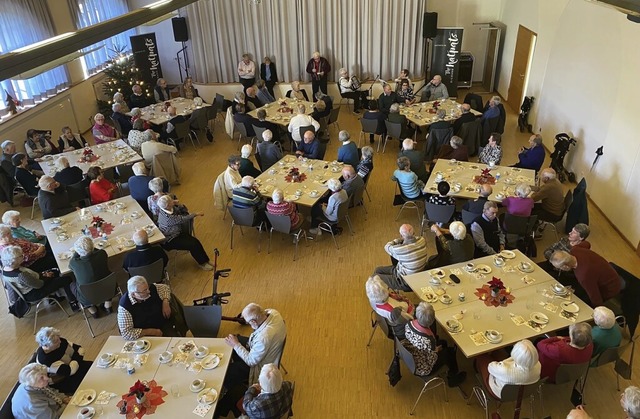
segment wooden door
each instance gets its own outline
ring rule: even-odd
[[[524,91],[530,63],[531,54],[535,44],[536,34],[520,24],[518,31],[515,49],[507,102],[515,112],[519,112],[520,107],[524,96]]]

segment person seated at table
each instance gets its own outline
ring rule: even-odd
[[[468,150],[467,146],[463,145],[463,138],[453,135],[448,144],[443,144],[438,154],[434,160],[440,159],[444,159],[449,160],[454,159],[458,161],[468,161],[469,159]]]
[[[529,148],[521,147],[518,156],[518,163],[514,164],[512,167],[535,170],[537,173],[540,169],[545,159],[545,152],[542,138],[540,134],[534,134],[529,139]]]
[[[620,403],[628,419],[640,419],[640,388],[633,386],[628,386],[624,391],[620,399]]]
[[[255,84],[256,91],[256,95],[262,107],[267,104],[275,102],[275,99],[266,86],[265,81],[261,79],[256,81],[256,86]]]
[[[570,411],[567,415],[566,419],[593,419],[585,410],[583,405],[578,405]]]
[[[158,205],[159,209],[158,216],[158,228],[165,236],[167,240],[163,245],[165,250],[188,250],[201,269],[209,271],[214,268],[209,263],[209,258],[200,241],[185,229],[185,222],[189,222],[197,216],[203,216],[203,213],[196,213],[183,215],[174,210],[175,202],[173,198],[167,195],[158,198]]]
[[[128,105],[131,110],[135,108],[143,108],[147,106],[153,102],[148,96],[143,93],[142,88],[139,84],[134,84],[132,87],[132,93],[129,97]]]
[[[487,103],[484,110],[483,115],[480,117],[482,121],[486,121],[485,120],[499,117],[501,113],[500,111],[501,99],[499,96],[493,96]]]
[[[325,206],[318,201],[311,209],[311,228],[309,231],[310,234],[318,236],[322,234],[322,230],[318,227],[321,222],[327,222],[331,224],[337,224],[338,220],[338,208],[340,204],[348,201],[348,197],[347,192],[342,189],[342,184],[338,179],[332,178],[327,181],[327,186],[331,193]],[[338,235],[341,230],[341,228],[337,226],[331,226],[335,229]]]
[[[115,198],[117,194],[117,189],[116,185],[104,177],[104,173],[100,167],[96,166],[91,166],[87,172],[87,176],[91,181],[89,185],[89,190],[91,202],[94,205],[109,201]]]
[[[463,205],[463,209],[472,213],[477,214],[481,214],[484,209],[484,205],[488,200],[488,198],[493,192],[491,185],[483,184],[482,186],[481,184],[478,198],[473,200],[469,200]]]
[[[171,100],[170,88],[169,90],[166,80],[163,78],[159,78],[157,81],[153,91],[154,97],[156,103],[163,103]]]
[[[342,175],[340,179],[343,185],[343,189],[346,191],[349,198],[352,199],[351,206],[360,205],[360,202],[354,202],[352,197],[356,195],[359,191],[363,191],[365,186],[364,181],[360,176],[358,176],[353,166],[349,165],[344,165],[341,172]]]
[[[13,182],[15,179],[15,167],[12,162],[12,158],[16,151],[16,146],[14,142],[9,140],[6,140],[1,143],[2,150],[1,167],[3,171],[9,179]]]
[[[400,339],[405,338],[405,325],[413,319],[415,308],[409,299],[393,290],[383,281],[379,275],[374,275],[369,277],[365,285],[366,294],[369,300],[370,305],[375,312],[386,320],[394,335]]]
[[[420,150],[415,149],[416,144],[411,138],[407,138],[402,141],[402,148],[398,154],[398,157],[405,157],[409,159],[410,163],[410,170],[417,175],[418,179],[423,182],[427,181],[429,176],[425,166],[424,159],[424,152]]]
[[[15,177],[17,181],[24,189],[28,196],[33,197],[38,194],[38,177],[30,170],[27,157],[24,153],[15,153],[12,158],[13,165],[15,166]]]
[[[446,85],[442,83],[442,79],[440,75],[435,75],[432,79],[425,87],[421,97],[421,101],[425,102],[446,99],[449,97],[448,91]]]
[[[199,96],[197,89],[193,85],[193,81],[192,77],[186,77],[183,83],[180,87],[179,91],[180,97],[192,100]]]
[[[557,370],[561,364],[580,364],[591,360],[593,349],[591,330],[591,326],[584,322],[569,325],[569,336],[555,336],[543,339],[536,344],[540,359],[542,369],[541,374],[541,378],[547,377],[549,383],[555,383]]]
[[[76,208],[70,205],[67,193],[65,187],[63,186],[52,177],[45,175],[40,178],[38,183],[40,190],[38,193],[38,203],[42,211],[43,219],[62,216],[70,213],[76,210]]]
[[[115,129],[109,125],[105,124],[105,118],[103,114],[97,113],[94,117],[95,123],[92,128],[92,134],[95,140],[96,144],[100,144],[110,142],[119,139],[119,135]]]
[[[292,81],[291,84],[291,90],[287,91],[286,95],[284,95],[288,98],[296,99],[301,101],[303,100],[308,102],[309,100],[308,95],[305,89],[301,89],[300,86],[300,82],[298,81]]]
[[[52,327],[42,327],[36,334],[35,341],[39,346],[36,352],[36,362],[47,367],[47,371],[51,382],[51,387],[63,393],[71,395],[75,393],[77,389],[92,365],[92,361],[84,360],[85,351],[83,347],[68,340],[62,337],[60,330]]]
[[[355,167],[359,163],[360,159],[357,145],[350,139],[350,135],[347,130],[343,130],[339,132],[339,139],[342,144],[338,149],[337,161]]]
[[[159,142],[157,139],[157,135],[150,130],[146,130],[144,134],[146,140],[141,144],[141,148],[142,156],[145,160],[146,167],[152,167],[154,158],[157,155],[165,153],[177,154],[178,150],[177,147]]]
[[[531,196],[535,203],[532,214],[538,216],[538,221],[552,221],[559,219],[565,211],[564,197],[564,193],[562,185],[557,179],[557,175],[555,170],[549,167],[540,171],[539,179],[540,185],[531,189],[534,191]],[[541,222],[536,232],[536,236],[542,236],[546,224]]]
[[[130,112],[130,108],[127,103],[124,99],[124,95],[120,92],[116,92],[113,96],[113,103],[117,103],[121,106],[121,110],[124,114],[128,114]]]
[[[349,76],[349,71],[345,68],[341,68],[339,71],[340,79],[339,77],[338,86],[340,91],[341,97],[351,99],[354,101],[354,113],[358,114],[361,110],[361,105],[366,99],[368,93],[367,91],[359,90],[353,85],[353,80]]]
[[[302,139],[300,133],[300,127],[313,126],[316,133],[319,130],[320,126],[318,122],[309,115],[306,115],[306,108],[304,104],[300,103],[297,107],[297,114],[291,118],[288,127],[288,131],[298,147],[302,143]]]
[[[407,138],[412,137],[414,133],[414,129],[409,126],[408,120],[405,115],[400,114],[400,107],[398,103],[393,103],[390,107],[388,117],[387,115],[387,120],[392,123],[399,124],[401,128],[400,138]]]
[[[135,231],[132,238],[136,246],[135,250],[127,253],[123,262],[123,269],[127,271],[131,268],[141,267],[150,265],[158,260],[163,260],[163,270],[167,267],[169,260],[168,256],[164,250],[160,245],[151,245],[148,241],[148,234],[145,229]]]
[[[321,146],[318,140],[316,140],[314,132],[309,130],[304,133],[304,140],[299,143],[295,154],[300,158],[302,157],[312,159],[321,159]]]
[[[176,128],[177,125],[188,121],[186,117],[182,114],[178,115],[175,107],[170,106],[166,109],[169,116],[169,120],[165,127],[164,133],[161,134],[161,139],[165,142],[169,142],[166,140],[172,140],[178,150],[180,150],[180,145],[184,139],[178,137],[178,134]]]
[[[381,112],[386,116],[390,113],[390,109],[392,105],[400,102],[400,98],[398,96],[396,92],[392,91],[391,86],[387,83],[383,83],[383,93],[379,96],[378,101],[378,107]]]
[[[12,235],[12,228],[6,225],[0,225],[0,250],[9,246],[17,246],[21,248],[24,259],[22,265],[38,272],[42,272],[57,268],[57,264],[53,255],[50,251],[47,250],[47,246],[43,244],[34,242],[20,238],[14,238]]]
[[[132,165],[132,170],[135,175],[128,178],[127,183],[131,197],[135,199],[146,212],[149,212],[148,203],[148,198],[155,193],[149,188],[149,183],[154,177],[148,175],[148,170],[143,162],[138,162]],[[168,182],[160,177],[162,184],[162,191],[168,192],[169,188]]]
[[[589,226],[583,223],[577,223],[572,229],[567,236],[561,238],[561,239],[550,246],[544,251],[544,255],[545,259],[549,260],[554,252],[561,251],[570,252],[574,246],[591,249],[591,245],[589,241],[586,240],[590,234],[590,230]]]
[[[409,224],[404,224],[399,228],[400,237],[390,241],[385,245],[385,251],[391,256],[393,265],[377,267],[374,272],[374,275],[379,275],[382,280],[392,289],[397,290],[412,291],[403,278],[403,276],[423,271],[427,265],[428,257],[428,253],[426,241],[423,236],[416,236],[413,226]]]
[[[386,134],[386,125],[384,121],[386,120],[386,115],[378,109],[378,102],[375,100],[370,100],[369,103],[368,110],[363,114],[363,118],[366,119],[377,120],[377,127],[374,133],[369,133],[370,140],[370,144],[373,144],[375,140],[375,135],[380,135],[382,139]]]
[[[75,277],[77,285],[89,284],[98,281],[107,277],[111,272],[108,265],[108,255],[104,249],[95,249],[92,238],[86,236],[82,236],[76,240],[73,246],[73,253],[69,262],[69,267]],[[83,306],[87,307],[93,318],[98,318],[100,315],[98,307],[91,305],[89,301],[83,296],[78,287],[78,297]],[[112,314],[112,301],[109,299],[104,301],[103,308],[107,314]]]
[[[271,130],[267,129],[268,130],[263,131],[262,136],[263,141],[257,144],[257,152],[260,156],[262,167],[266,170],[271,167],[279,161],[283,156],[282,149],[272,142],[273,134]]]
[[[449,183],[443,180],[437,184],[438,195],[434,194],[429,194],[427,202],[431,204],[443,206],[455,205],[455,198],[447,195],[451,190]]]
[[[489,165],[492,163],[495,165],[499,165],[501,161],[503,152],[501,146],[501,133],[493,132],[489,138],[486,146],[482,148],[478,156],[478,162]]]
[[[157,222],[159,208],[157,204],[158,199],[168,193],[165,192],[164,181],[162,178],[157,177],[150,180],[148,184],[148,187],[152,193],[147,199],[147,206],[149,210],[149,213],[154,222]]]
[[[482,215],[478,216],[471,225],[471,229],[476,249],[475,254],[476,258],[495,254],[504,250],[505,242],[505,236],[500,227],[497,218],[498,211],[497,204],[491,200],[484,203]]]
[[[595,362],[597,357],[607,349],[619,347],[622,339],[621,327],[616,323],[615,314],[611,309],[603,306],[597,306],[593,312],[593,318],[595,325],[592,329],[593,352],[592,356]]]
[[[37,161],[46,155],[49,155],[55,152],[57,153],[57,150],[53,150],[51,143],[47,140],[50,138],[50,131],[46,131],[31,129],[27,130],[27,139],[25,142],[25,151],[29,158]]]
[[[474,255],[475,247],[473,239],[467,232],[466,226],[461,221],[455,221],[450,224],[449,229],[445,229],[435,224],[431,225],[431,230],[435,235],[439,245],[437,245],[438,251],[437,256],[429,261],[429,268],[435,268],[452,264],[465,262],[473,259]]]
[[[411,87],[413,88],[413,84],[410,79],[409,77],[410,73],[408,69],[402,69],[399,74],[397,78],[395,78],[396,88],[396,92],[400,89],[402,80],[406,79]]]
[[[70,151],[81,149],[87,146],[88,144],[87,140],[79,133],[73,133],[70,127],[66,126],[61,129],[62,133],[58,140],[58,148],[61,152],[65,152]]]
[[[318,121],[322,118],[326,117],[330,114],[330,110],[328,109],[324,100],[318,100],[313,106],[313,110],[311,114],[310,115],[314,120]]]
[[[68,159],[64,157],[59,157],[56,161],[56,166],[58,170],[54,177],[56,181],[65,186],[76,184],[84,179],[84,174],[81,168],[77,166],[71,166]]]
[[[131,121],[133,125],[137,120],[141,120],[143,124],[143,126],[142,130],[144,130],[153,129],[154,127],[149,123],[142,118],[142,112],[140,108],[137,107],[133,107],[135,108],[132,108],[129,114],[131,117]],[[156,129],[160,129],[156,126],[155,130]]]
[[[450,387],[458,387],[465,379],[467,374],[463,371],[459,373],[456,355],[456,348],[448,346],[447,341],[443,339],[439,339],[434,333],[431,328],[435,320],[435,311],[432,305],[426,302],[420,302],[415,311],[415,318],[406,324],[404,334],[406,339],[401,342],[405,348],[409,350],[412,354],[416,364],[416,369],[415,374],[421,376],[427,376],[431,375],[437,371],[444,365],[448,367],[447,378],[447,385]]]
[[[251,86],[246,89],[245,100],[245,106],[248,112],[252,111],[263,106],[263,105],[257,95],[257,89],[255,86]]]
[[[278,125],[272,122],[266,121],[267,113],[265,109],[261,108],[256,111],[257,119],[253,119],[252,124],[257,127],[267,129],[271,131],[273,135],[280,136],[281,131],[282,131]],[[278,138],[275,139],[278,140]]]
[[[422,191],[424,187],[424,182],[420,180],[416,174],[411,169],[411,161],[405,156],[397,158],[397,165],[398,169],[395,170],[393,175],[391,178],[392,181],[397,181],[402,192],[407,198],[412,199],[418,198],[422,196]]]
[[[255,132],[253,126],[254,118],[249,115],[246,111],[245,105],[239,104],[235,106],[236,111],[233,116],[233,118],[236,124],[242,124],[245,128],[248,137],[250,138],[255,136]]]
[[[518,183],[515,188],[515,196],[507,196],[502,201],[502,206],[505,207],[507,213],[513,215],[523,217],[530,217],[534,204],[533,199],[529,197],[531,191],[531,187],[524,183]]]
[[[397,92],[399,98],[403,104],[409,106],[413,104],[418,100],[415,95],[408,79],[403,79],[400,83],[400,88]]]
[[[325,102],[327,114],[328,116],[329,112],[333,109],[333,101],[332,97],[326,94],[321,90],[318,90],[315,94],[316,103],[314,105],[319,101],[321,101]]]
[[[251,176],[244,176],[239,187],[234,189],[232,195],[232,204],[234,208],[244,209],[249,208],[253,209],[254,215],[254,226],[258,226],[261,222],[266,221],[265,210],[265,206],[266,204],[257,190],[255,183],[255,179]]]
[[[55,276],[54,272],[50,270],[41,274],[25,266],[37,267],[32,266],[26,258],[21,247],[17,245],[8,245],[0,244],[0,258],[3,268],[2,275],[4,280],[12,283],[20,292],[24,297],[27,302],[35,302],[51,295],[62,289],[63,289],[72,311],[76,312],[80,310],[77,299],[70,286],[72,279],[68,276]],[[0,227],[1,233],[4,227]],[[0,241],[3,241],[3,237],[0,237]]]
[[[536,348],[531,341],[525,339],[516,343],[511,350],[510,357],[505,359],[506,354],[504,350],[495,351],[478,356],[475,360],[475,368],[481,374],[484,386],[495,398],[500,399],[502,390],[505,385],[527,385],[536,383],[541,378],[541,364]]]
[[[244,411],[250,419],[269,418],[277,418],[284,417],[291,409],[293,399],[293,386],[291,382],[283,380],[282,374],[276,364],[271,363],[263,366],[260,372],[258,383],[251,385],[244,394],[242,405]]]
[[[132,128],[129,132],[127,136],[127,142],[130,147],[135,151],[140,154],[141,152],[141,146],[145,141],[149,141],[150,139],[149,135],[146,135],[146,131],[144,129],[144,121],[141,119],[137,119],[132,123]]]
[[[242,177],[247,176],[258,177],[262,172],[254,166],[253,162],[250,159],[253,149],[250,144],[244,144],[241,149],[241,155],[240,166],[238,171]]]
[[[464,103],[460,105],[461,113],[460,117],[453,122],[452,126],[454,135],[459,135],[463,124],[470,122],[476,121],[476,116],[471,112],[471,108],[470,104]]]
[[[284,194],[281,189],[275,188],[272,194],[272,200],[267,202],[266,207],[266,211],[271,214],[281,216],[289,216],[291,223],[291,231],[294,231],[301,227],[304,221],[297,209],[297,205],[292,202],[288,202],[284,200]]]
[[[363,179],[366,184],[373,169],[373,156],[374,152],[373,148],[369,146],[364,146],[366,147],[362,147],[361,152],[362,154],[361,159],[356,168],[357,174]]]
[[[592,307],[600,306],[606,301],[618,295],[623,287],[623,280],[612,266],[601,256],[591,250],[585,248],[574,246],[569,252],[561,251],[557,251],[553,253],[550,259],[551,264],[557,269],[561,271],[573,271],[578,286],[575,290],[576,295]]]
[[[71,397],[64,394],[53,388],[49,388],[49,379],[47,366],[36,363],[30,363],[20,369],[19,378],[20,384],[11,399],[11,411],[14,418],[46,418],[55,419],[60,417],[70,401]]]
[[[451,128],[451,123],[445,119],[446,117],[446,111],[443,109],[438,109],[436,112],[436,121],[429,125],[428,130],[428,132],[432,132],[432,130],[444,129],[448,129]]]
[[[242,177],[239,172],[241,157],[236,155],[233,155],[228,158],[228,166],[225,170],[224,175],[224,186],[226,190],[226,195],[231,199],[233,193],[233,189],[237,188],[241,184]]]
[[[127,290],[120,299],[117,314],[118,327],[122,337],[127,340],[135,340],[147,336],[165,336],[170,337],[183,336],[186,328],[180,314],[172,307],[171,302],[172,297],[170,287],[161,283],[149,284],[144,277],[137,275],[130,278],[127,282]]]
[[[124,113],[120,104],[118,103],[112,103],[112,113],[111,117],[114,121],[119,123],[121,132],[120,133],[125,139],[131,130],[132,126],[131,118]]]
[[[9,227],[13,238],[26,240],[30,242],[43,245],[47,245],[47,240],[46,236],[41,235],[34,230],[30,230],[21,225],[21,216],[20,212],[13,210],[9,210],[4,213],[2,217],[2,223]]]

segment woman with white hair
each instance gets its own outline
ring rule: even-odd
[[[172,197],[165,195],[158,199],[158,206],[159,208],[157,224],[159,229],[166,237],[166,241],[163,246],[165,250],[188,250],[201,269],[209,271],[213,269],[213,266],[209,264],[209,258],[200,241],[192,235],[188,226],[196,216],[204,216],[204,213],[198,213],[181,215],[174,209],[175,203]]]
[[[368,180],[370,174],[373,169],[373,159],[374,149],[370,146],[364,146],[361,150],[362,155],[361,159],[356,168],[357,173],[363,180],[366,184]]]
[[[608,308],[603,306],[599,306],[594,309],[593,316],[594,322],[596,326],[592,328],[593,352],[592,357],[595,358],[605,351],[607,349],[617,347],[620,345],[622,338],[621,329],[616,322],[614,312]]]
[[[118,139],[119,135],[115,129],[109,125],[105,124],[105,117],[102,113],[97,113],[94,117],[95,124],[92,128],[92,134],[95,140],[96,144],[100,144],[110,142]]]
[[[250,144],[244,144],[241,149],[241,154],[240,165],[238,171],[241,177],[247,176],[251,176],[255,178],[259,176],[262,172],[254,166],[252,161],[250,159],[253,149]]]
[[[278,367],[274,364],[267,364],[262,367],[259,377],[259,383],[254,384],[248,388],[244,396],[242,404],[244,410],[250,419],[281,418],[291,410],[293,391],[292,382],[284,381],[282,375]]]
[[[76,391],[93,362],[84,360],[85,350],[81,346],[61,337],[60,330],[50,327],[43,327],[37,333],[35,338],[36,342],[39,346],[36,352],[36,363],[47,366],[47,370],[51,383],[51,387],[55,388],[63,393],[71,395]]]
[[[292,81],[291,84],[291,90],[287,91],[286,96],[287,98],[291,98],[299,100],[309,101],[308,95],[305,89],[301,89],[300,86],[300,82],[298,81]]]
[[[46,366],[35,363],[30,363],[21,369],[19,375],[19,380],[20,384],[11,400],[11,408],[14,418],[21,418],[55,419],[60,417],[65,409],[71,398],[54,389],[49,387],[49,379]]]
[[[69,262],[69,267],[75,276],[77,285],[89,284],[98,281],[107,277],[111,272],[108,265],[108,256],[105,250],[101,249],[95,249],[92,238],[85,236],[81,236],[74,244],[73,248],[74,252]],[[100,314],[97,307],[90,304],[78,289],[78,297],[83,306],[87,307],[93,318],[98,318]],[[112,301],[109,299],[104,301],[104,311],[108,314],[112,314]]]
[[[502,206],[506,207],[506,212],[509,214],[522,217],[530,217],[534,204],[533,199],[529,197],[532,190],[528,184],[520,183],[515,186],[515,196],[511,196],[505,197],[502,201]]]
[[[145,135],[144,122],[142,119],[136,119],[132,125],[132,130],[129,131],[127,138],[127,142],[131,148],[133,148],[137,153],[141,154],[141,147],[142,143],[150,140],[150,135],[148,134]],[[149,129],[151,136],[152,136],[153,132]]]
[[[466,372],[459,372],[456,357],[456,352],[454,347],[448,347],[446,340],[438,340],[431,328],[435,320],[435,312],[432,305],[422,301],[416,308],[415,313],[415,318],[405,325],[405,333],[406,341],[402,341],[403,345],[413,354],[416,365],[416,375],[427,376],[436,372],[441,366],[446,365],[448,368],[447,379],[449,387],[455,387],[462,383],[466,377]]]
[[[77,166],[71,166],[68,159],[63,156],[57,159],[55,163],[57,169],[57,173],[53,176],[56,181],[65,186],[76,184],[80,182],[84,179],[84,174],[82,170]]]
[[[272,201],[267,202],[266,207],[267,212],[274,215],[283,216],[289,216],[291,221],[291,231],[298,229],[303,223],[303,219],[298,212],[296,204],[292,202],[288,202],[284,200],[284,194],[282,190],[278,188],[275,188],[272,194]]]
[[[319,202],[314,205],[311,210],[311,215],[312,219],[311,224],[310,234],[317,235],[321,235],[322,231],[317,226],[322,222],[327,222],[333,225],[331,226],[336,229],[338,234],[343,230],[337,226],[332,226],[338,222],[338,209],[339,205],[349,200],[347,192],[342,189],[342,183],[337,179],[328,179],[327,186],[331,193],[325,206]]]
[[[436,256],[429,263],[428,267],[433,268],[457,263],[461,263],[473,259],[475,249],[475,245],[472,236],[467,233],[466,225],[459,221],[455,221],[450,224],[449,229],[442,228],[436,224],[431,225],[431,230],[436,236],[436,247],[438,251]]]
[[[640,419],[640,388],[633,386],[628,386],[624,391],[621,396],[620,403],[628,419]]]
[[[87,146],[87,141],[82,135],[78,133],[74,133],[69,126],[66,126],[61,129],[62,133],[58,140],[58,149],[64,152],[69,151],[77,150]]]
[[[57,263],[52,253],[48,250],[46,246],[42,244],[29,241],[24,239],[14,238],[10,227],[6,225],[0,225],[0,250],[1,250],[9,246],[17,246],[21,248],[23,259],[22,266],[27,267],[38,272],[43,272],[55,268],[57,269]]]
[[[339,71],[340,79],[339,77],[338,86],[342,97],[345,98],[353,99],[354,103],[354,113],[359,114],[362,108],[361,104],[365,101],[368,93],[367,91],[362,91],[358,90],[359,86],[356,87],[354,84],[353,78],[350,78],[348,70],[345,68],[341,68]]]
[[[592,356],[593,346],[591,331],[591,326],[586,323],[582,322],[573,324],[569,328],[569,337],[563,336],[556,336],[547,338],[540,341],[536,344],[539,354],[540,362],[542,366],[541,378],[548,377],[548,382],[555,383],[556,374],[558,367],[562,364],[578,364],[590,361]]]
[[[4,213],[2,217],[2,223],[11,228],[12,237],[16,239],[22,239],[34,243],[45,245],[47,244],[47,240],[46,236],[41,235],[34,230],[30,230],[22,226],[21,225],[21,216],[20,212],[13,210],[9,210]]]
[[[365,285],[366,293],[370,304],[373,310],[382,317],[386,319],[395,334],[398,338],[403,339],[405,335],[405,324],[414,319],[414,306],[407,298],[391,289],[378,275],[370,276]]]
[[[120,105],[121,111],[123,113],[129,113],[130,109],[128,105],[124,99],[124,95],[120,92],[116,92],[113,97],[113,103],[116,103]]]
[[[62,288],[63,288],[72,310],[76,312],[80,310],[76,297],[70,287],[71,282],[71,278],[67,276],[55,276],[54,271],[48,271],[40,274],[28,268],[21,266],[24,260],[23,251],[19,246],[5,246],[0,251],[0,258],[3,267],[2,275],[4,280],[12,283],[20,292],[28,302],[34,302],[49,296]]]

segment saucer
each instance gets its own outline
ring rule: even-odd
[[[462,325],[459,321],[454,319],[451,319],[446,321],[445,326],[446,327],[448,331],[455,333],[462,331]]]
[[[217,399],[218,394],[216,390],[212,388],[205,388],[205,389],[199,392],[197,398],[197,402],[205,404],[212,405]]]
[[[196,349],[196,352],[194,354],[195,358],[198,359],[202,359],[206,357],[209,353],[209,348],[205,347],[205,351],[201,353],[199,353]]]
[[[427,272],[434,278],[438,278],[440,279],[445,277],[445,272],[441,269],[433,269]]]
[[[490,266],[484,264],[480,264],[476,266],[476,271],[483,274],[487,274],[491,272],[492,270]]]
[[[83,414],[79,411],[76,418],[80,419],[89,419],[94,417],[95,415],[95,409],[92,407],[86,407],[87,410],[88,408],[88,413],[85,415],[81,415]]]
[[[515,258],[516,254],[513,251],[509,250],[504,250],[500,252],[500,256],[501,256],[506,259],[511,259]]]
[[[219,365],[220,361],[220,359],[217,354],[211,354],[204,358],[201,362],[202,367],[206,370],[210,370],[215,368]]]
[[[445,294],[440,297],[440,301],[444,304],[448,305],[452,303],[453,301],[453,299],[447,294]]]
[[[530,273],[534,271],[536,269],[530,263],[528,267],[524,267],[520,264],[518,264],[517,267],[518,270],[524,273]]]
[[[195,393],[199,393],[201,391],[205,388],[206,384],[205,380],[201,380],[200,386],[196,387],[193,386],[193,382],[190,386],[190,390]]]
[[[562,310],[573,314],[577,313],[581,310],[580,309],[578,305],[572,302],[562,302],[560,305]]]
[[[173,353],[166,351],[168,352],[163,353],[159,355],[159,362],[162,364],[166,364],[172,361],[174,356]],[[163,358],[163,355],[167,355],[165,356]]]
[[[535,312],[530,315],[531,320],[532,320],[537,323],[543,325],[548,323],[549,319],[545,314],[537,312]]]
[[[485,332],[485,336],[490,343],[495,343],[493,344],[499,343],[502,341],[503,337],[501,333],[496,330],[488,330]]]
[[[137,348],[134,344],[133,351],[134,353],[138,353],[139,354],[147,352],[151,347],[151,345],[149,341],[145,340],[143,340],[145,344],[145,346],[141,348]]]

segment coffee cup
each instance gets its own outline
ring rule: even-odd
[[[105,363],[110,361],[112,357],[111,354],[102,354],[100,358],[101,361]]]
[[[146,345],[145,341],[143,340],[137,340],[134,345],[136,349],[143,349]]]
[[[92,410],[87,407],[85,407],[80,410],[80,414],[82,418],[90,418],[92,415]]]
[[[467,263],[466,265],[466,269],[469,271],[473,271],[475,268],[475,267],[474,263]]]
[[[489,167],[491,167],[491,168],[495,166],[495,162],[493,161],[489,161]]]
[[[464,301],[466,297],[464,293],[462,291],[460,294],[459,292],[458,298],[460,301]]]
[[[168,360],[171,356],[171,352],[167,351],[164,351],[160,356],[161,359],[164,360]]]
[[[202,384],[202,380],[198,379],[197,379],[192,382],[192,387],[195,388],[200,388]]]
[[[303,191],[300,189],[298,189],[295,191],[295,195],[300,196],[302,195]]]
[[[196,352],[198,355],[202,355],[202,354],[206,353],[207,349],[205,346],[201,346],[199,347],[198,347]]]

